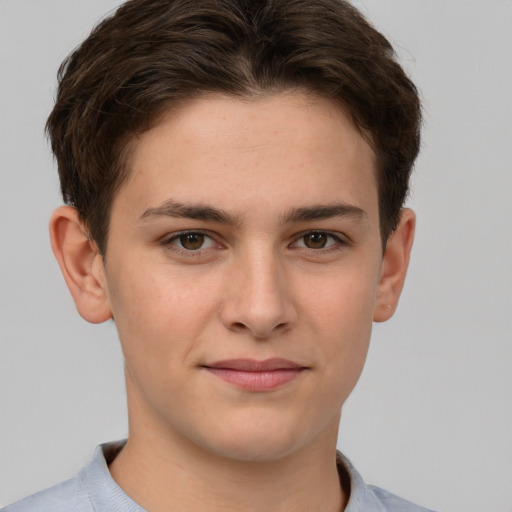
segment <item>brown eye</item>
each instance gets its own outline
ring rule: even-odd
[[[167,249],[177,251],[181,256],[186,255],[200,255],[207,251],[210,255],[211,250],[223,248],[215,241],[214,238],[205,233],[198,231],[187,231],[185,232],[177,233],[169,238],[164,238],[160,243]]]
[[[302,234],[296,241],[291,244],[291,248],[315,250],[320,251],[324,249],[328,249],[338,247],[340,248],[347,245],[343,238],[333,233],[321,231],[311,231]]]
[[[308,248],[313,249],[321,249],[327,246],[328,239],[328,235],[325,233],[317,232],[313,232],[303,236],[304,245]]]
[[[205,235],[198,233],[187,233],[179,236],[179,241],[181,245],[184,249],[192,251],[200,249],[203,245],[205,240]]]

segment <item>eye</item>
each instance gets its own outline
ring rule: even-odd
[[[184,232],[176,235],[166,241],[166,245],[173,245],[180,249],[191,252],[208,249],[214,247],[217,243],[209,236],[200,232]]]
[[[296,241],[291,245],[294,247],[311,249],[315,250],[324,249],[337,245],[342,245],[343,241],[337,236],[333,234],[325,232],[317,231],[313,231],[304,234]]]

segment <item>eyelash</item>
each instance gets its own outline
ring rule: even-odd
[[[318,234],[319,235],[325,235],[329,239],[331,239],[332,243],[326,247],[317,248],[301,247],[299,248],[302,249],[311,251],[314,253],[320,253],[324,254],[327,252],[338,250],[343,247],[348,245],[348,242],[338,234],[333,233],[328,231],[318,230],[308,230],[308,231],[301,233],[290,246],[291,246],[302,240],[307,236]]]
[[[212,242],[212,246],[214,245],[221,246],[211,235],[206,232],[198,230],[189,230],[176,233],[169,237],[167,237],[161,240],[161,245],[170,250],[174,251],[180,255],[183,255],[187,257],[195,257],[203,255],[204,252],[210,249],[210,247],[204,248],[201,247],[196,250],[188,249],[179,246],[173,243],[177,241],[179,242],[180,238],[189,235],[198,235],[210,240]]]
[[[222,247],[210,233],[199,230],[189,230],[175,233],[161,240],[160,244],[166,248],[186,257],[196,257],[201,256],[212,247],[203,248],[204,243],[197,250],[184,248],[174,243],[182,237],[189,235],[198,235],[210,240],[211,246]],[[294,248],[304,250],[312,253],[323,254],[329,252],[338,250],[348,245],[348,241],[333,232],[318,230],[309,230],[299,234],[288,246],[291,248],[300,241],[303,241],[305,237],[317,234],[325,236],[332,241],[327,247],[311,248],[306,246]]]

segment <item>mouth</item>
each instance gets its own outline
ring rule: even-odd
[[[240,388],[250,391],[270,391],[280,387],[298,378],[308,368],[289,360],[277,358],[274,358],[261,361],[249,359],[238,359],[218,361],[201,366],[211,374],[223,380]]]

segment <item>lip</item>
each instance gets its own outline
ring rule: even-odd
[[[235,359],[218,361],[201,366],[207,371],[219,378],[240,388],[251,391],[270,391],[280,387],[296,379],[307,368],[299,364],[289,360],[278,358],[273,358],[261,361],[250,359]]]

